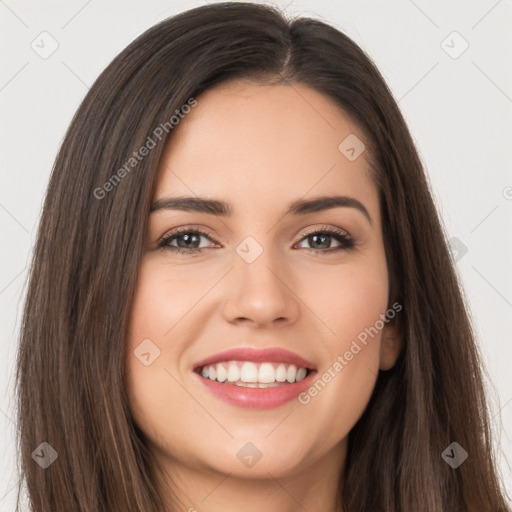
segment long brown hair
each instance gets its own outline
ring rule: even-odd
[[[95,512],[164,511],[163,497],[157,493],[156,464],[131,417],[126,394],[124,355],[127,325],[160,155],[173,130],[165,129],[157,142],[153,133],[193,98],[217,84],[233,78],[249,78],[264,83],[303,83],[333,99],[363,131],[372,160],[373,179],[379,191],[383,233],[390,278],[390,304],[397,299],[403,306],[400,323],[404,346],[394,369],[380,373],[368,407],[350,433],[345,472],[340,477],[340,497],[347,512],[495,512],[508,510],[495,466],[481,360],[446,241],[422,165],[405,122],[390,91],[370,58],[347,36],[323,22],[306,18],[287,20],[280,11],[265,5],[226,2],[195,8],[161,22],[141,35],[116,57],[94,83],[74,117],[56,159],[45,200],[29,280],[17,363],[18,445],[22,477],[34,512]],[[440,455],[454,441],[470,454],[455,470]],[[45,469],[36,464],[34,450],[48,458],[49,449],[47,442],[59,457]],[[134,165],[130,159],[150,138],[156,145]]]

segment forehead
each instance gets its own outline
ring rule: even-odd
[[[333,100],[302,84],[264,86],[238,81],[232,81],[208,90],[197,98],[198,103],[174,128],[161,160],[155,198],[167,195],[195,195],[227,199],[241,209],[257,202],[261,205],[290,202],[301,197],[340,193],[357,197],[375,212],[378,202],[376,189],[371,179],[365,151],[351,162],[338,146],[349,137],[356,137],[364,143],[364,137],[360,130]]]

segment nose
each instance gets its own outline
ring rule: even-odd
[[[224,305],[224,318],[231,323],[249,323],[261,327],[277,324],[289,325],[297,321],[300,310],[300,300],[294,291],[293,280],[290,273],[285,267],[281,260],[279,265],[273,251],[269,249],[265,249],[256,260],[249,263],[236,254],[234,261],[234,268],[231,273],[230,280],[226,285],[229,291],[227,300]]]

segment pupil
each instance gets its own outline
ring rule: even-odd
[[[324,240],[329,238],[329,235],[321,235],[315,234],[317,235],[312,235],[310,238],[316,241],[319,238],[323,238]],[[327,248],[329,247],[329,243],[324,242],[323,245],[326,246],[321,248]],[[322,245],[321,241],[320,244]]]
[[[198,239],[197,235],[193,234],[192,235],[188,234],[186,234],[181,236],[181,238],[188,241],[187,243],[186,241],[184,247],[190,247],[190,243],[191,239],[195,237],[197,239]],[[178,246],[183,247],[180,243],[180,238],[178,238]]]

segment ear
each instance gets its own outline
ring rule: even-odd
[[[402,337],[397,325],[396,318],[385,325],[382,331],[380,346],[380,359],[379,370],[389,370],[394,366],[402,348]]]

